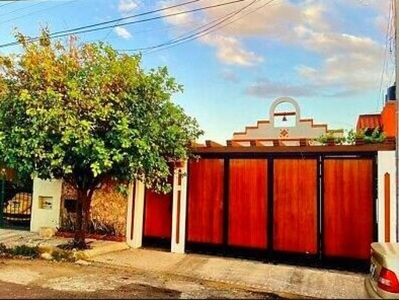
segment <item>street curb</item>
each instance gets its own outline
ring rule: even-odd
[[[129,249],[129,245],[127,243],[119,242],[117,243],[111,243],[108,245],[99,247],[95,247],[92,249],[82,250],[76,252],[80,252],[79,257],[80,259],[84,259],[87,260],[94,257],[108,253]]]

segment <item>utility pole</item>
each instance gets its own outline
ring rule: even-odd
[[[396,172],[396,180],[395,178],[396,184],[396,239],[399,243],[399,103],[398,97],[399,93],[399,87],[398,89],[399,81],[399,52],[398,48],[399,38],[399,22],[398,18],[399,18],[398,14],[399,10],[399,0],[395,0],[394,6],[395,32],[395,128],[396,128],[395,132],[396,144],[395,150]]]

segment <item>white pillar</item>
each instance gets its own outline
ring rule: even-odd
[[[129,246],[135,248],[140,248],[142,245],[143,228],[144,212],[144,203],[145,187],[143,183],[139,181],[136,181],[133,189],[133,183],[129,191],[128,205],[127,220],[127,226],[126,241]]]
[[[185,243],[186,221],[187,194],[187,162],[184,162],[182,167],[175,168],[174,172],[173,187],[173,206],[172,217],[171,252],[178,253],[185,253]]]
[[[378,190],[378,197],[376,210],[377,212],[378,236],[378,242],[385,242],[385,196],[387,191],[385,189],[385,174],[389,174],[390,179],[389,186],[390,212],[389,229],[390,227],[390,242],[394,242],[397,241],[397,232],[396,230],[398,222],[396,213],[397,209],[396,195],[396,191],[397,187],[395,157],[395,151],[379,151],[378,154]]]

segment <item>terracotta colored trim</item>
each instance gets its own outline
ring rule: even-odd
[[[244,131],[236,132],[233,133],[233,136],[238,135],[246,135],[248,132],[248,130],[252,130],[260,128],[259,127],[259,125],[264,124],[270,124],[270,121],[268,120],[259,120],[256,125],[250,126],[246,126]]]
[[[227,140],[226,143],[227,146],[234,147],[246,147],[243,145],[239,143],[241,142],[246,142],[248,141],[234,140]],[[252,142],[251,140],[250,142]]]
[[[205,143],[206,143],[206,147],[218,147],[222,146],[222,145],[216,142],[210,140],[206,140]]]
[[[385,221],[385,242],[390,242],[390,174],[385,172],[384,177],[384,197],[385,217],[384,215]]]

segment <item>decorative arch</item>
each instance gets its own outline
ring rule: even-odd
[[[294,112],[295,116],[295,126],[297,126],[299,125],[300,117],[300,108],[298,104],[293,98],[289,97],[280,97],[276,99],[272,104],[269,111],[269,118],[270,122],[273,127],[275,126],[275,117],[276,113],[275,111],[277,106],[281,104],[282,103],[289,103],[293,105],[295,110]]]

